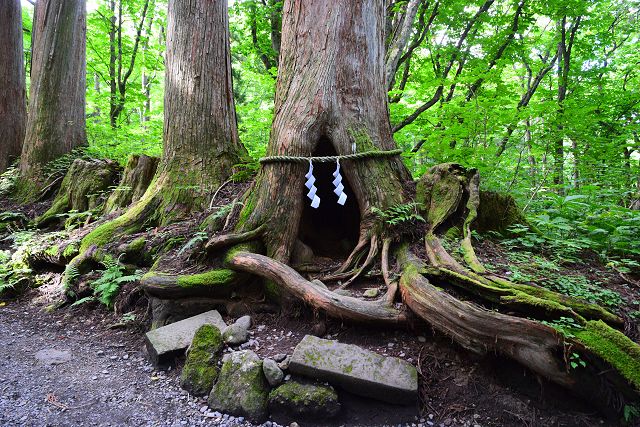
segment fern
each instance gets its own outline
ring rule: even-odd
[[[142,276],[137,272],[130,275],[125,275],[125,268],[119,264],[117,260],[107,259],[103,263],[106,268],[102,272],[101,277],[93,281],[90,285],[94,292],[94,297],[101,303],[111,309],[113,306],[116,297],[123,283],[133,282],[139,279]]]
[[[372,212],[378,216],[386,225],[395,226],[413,222],[425,222],[425,220],[418,212],[419,203],[406,203],[404,204],[396,204],[383,211],[383,210],[373,207]]]
[[[198,244],[208,239],[208,234],[205,232],[196,232],[193,238],[192,238],[178,251],[177,255],[179,256],[181,255]]]

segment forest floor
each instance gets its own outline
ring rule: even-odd
[[[208,411],[205,400],[190,396],[179,387],[180,360],[175,370],[159,371],[149,364],[144,344],[144,333],[151,326],[145,297],[140,298],[131,306],[117,314],[95,303],[51,311],[46,308],[62,296],[61,271],[47,273],[45,285],[29,290],[17,300],[0,301],[0,426],[114,426],[251,425]],[[588,405],[568,395],[565,390],[539,378],[512,361],[491,355],[486,357],[472,355],[420,322],[407,329],[380,329],[347,325],[303,311],[296,318],[273,314],[254,314],[249,348],[262,357],[289,354],[304,335],[313,333],[325,338],[358,345],[384,355],[400,357],[417,366],[420,373],[420,404],[418,409],[393,407],[347,396],[342,415],[330,425],[361,426],[403,425],[410,426],[614,426],[619,422],[603,419]],[[492,239],[484,236],[475,243],[480,260],[495,273],[520,282],[533,282],[551,289],[597,302],[625,317],[625,333],[638,343],[640,339],[640,291],[635,277],[630,281],[594,257],[584,256],[572,262],[539,249],[529,251],[517,246],[518,242]],[[149,230],[148,241],[161,234],[192,234],[197,219],[191,226],[176,224],[172,233]],[[28,207],[9,206],[32,217],[44,210],[45,205]],[[350,289],[357,295],[374,282],[374,278]],[[0,248],[11,250],[9,242],[3,241]]]
[[[122,318],[101,308],[94,310],[83,307],[48,312],[37,302],[38,290],[33,290],[17,301],[4,303],[0,308],[0,426],[124,426],[251,425],[247,423],[232,423],[206,410],[204,400],[190,396],[179,387],[178,370],[156,371],[148,362],[142,337],[148,322],[136,320],[120,325]],[[461,350],[444,337],[398,330],[377,331],[328,322],[325,337],[356,344],[383,354],[402,357],[415,363],[421,372],[421,412],[413,418],[411,410],[402,409],[395,414],[392,407],[352,402],[336,425],[370,426],[387,424],[453,426],[607,426],[616,424],[600,418],[585,405],[569,396],[560,388],[539,380],[518,365],[503,359],[475,357]],[[291,352],[296,343],[309,331],[308,319],[290,319],[267,314],[254,316],[252,349],[262,356]]]

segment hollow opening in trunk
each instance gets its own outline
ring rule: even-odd
[[[302,216],[299,231],[299,239],[312,249],[315,255],[337,259],[346,257],[357,244],[359,234],[360,218],[360,212],[356,198],[343,171],[345,165],[341,165],[342,182],[347,198],[346,202],[343,206],[337,203],[339,197],[334,193],[333,174],[336,169],[336,163],[314,163],[314,169],[313,174],[316,179],[317,194],[320,198],[320,206],[315,209],[310,206],[311,200],[306,196],[308,191],[305,186],[303,195],[304,199]],[[337,155],[330,140],[322,136],[315,149],[313,156],[333,156]]]

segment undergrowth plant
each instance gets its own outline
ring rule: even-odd
[[[112,309],[117,295],[121,287],[125,283],[134,282],[142,276],[138,271],[133,274],[126,274],[126,269],[115,259],[106,259],[103,263],[105,268],[101,273],[100,277],[89,284],[93,291],[93,296],[88,296],[77,301],[71,306],[76,306],[91,301],[97,301],[105,305],[107,308]]]

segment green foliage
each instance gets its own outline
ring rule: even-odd
[[[374,207],[372,208],[372,212],[375,214],[386,224],[393,227],[408,223],[425,222],[425,220],[418,212],[419,203],[404,203],[402,204],[396,204],[384,210]]]
[[[4,173],[0,174],[0,197],[8,196],[15,187],[19,172],[17,166],[12,166],[7,169]]]
[[[138,273],[126,275],[126,269],[116,260],[110,260],[108,259],[104,261],[105,268],[102,272],[100,277],[89,285],[93,288],[95,299],[109,308],[112,308],[118,293],[122,284],[138,280],[142,275]]]
[[[110,309],[112,308],[116,297],[122,285],[125,283],[137,281],[142,275],[137,272],[133,274],[126,274],[126,269],[116,259],[106,258],[103,262],[105,269],[101,271],[100,277],[89,284],[93,291],[93,296],[87,296],[76,301],[72,306],[80,305],[92,301],[100,302]],[[64,275],[71,283],[80,275],[79,271],[71,265],[68,265]]]
[[[542,321],[540,322],[555,329],[567,338],[575,338],[574,331],[584,328],[574,318],[561,316],[557,319],[550,321]]]
[[[191,238],[178,252],[178,256],[179,256],[200,244],[208,239],[208,233],[200,231],[194,233],[194,237]]]
[[[2,296],[5,292],[18,290],[19,288],[23,287],[24,283],[28,283],[31,270],[22,264],[13,262],[10,251],[0,250],[0,296]]]

